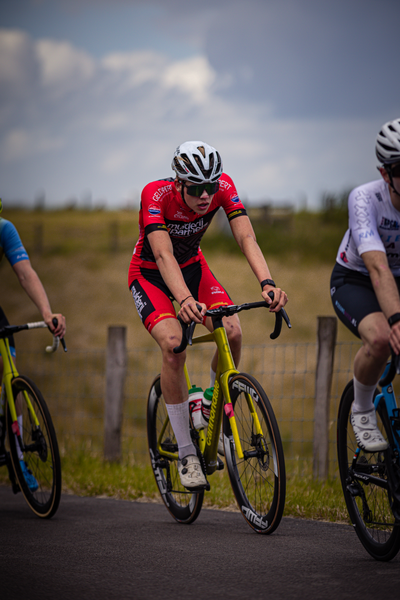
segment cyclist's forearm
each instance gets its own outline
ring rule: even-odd
[[[180,268],[174,256],[170,253],[161,253],[156,259],[156,264],[165,283],[178,303],[180,303],[191,294],[185,282]]]
[[[15,263],[14,268],[21,285],[24,290],[37,307],[43,318],[46,322],[51,317],[52,312],[48,298],[45,290],[36,272],[29,264],[23,265],[20,263]],[[20,261],[28,263],[30,261]]]
[[[247,237],[242,243],[241,249],[247,260],[252,270],[260,283],[266,279],[272,279],[272,276],[264,256],[256,240],[251,237]]]

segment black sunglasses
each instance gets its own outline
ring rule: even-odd
[[[400,163],[398,163],[394,165],[387,165],[386,170],[387,170],[391,173],[392,177],[400,178]]]
[[[213,183],[205,183],[197,185],[193,185],[189,186],[185,184],[187,191],[189,195],[197,197],[201,197],[201,196],[205,190],[208,195],[212,195],[216,193],[219,189],[219,182],[217,181]]]

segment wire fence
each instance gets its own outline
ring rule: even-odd
[[[32,378],[43,393],[54,421],[61,451],[73,445],[81,445],[100,453],[103,447],[106,350],[77,350],[65,354],[59,351],[51,356],[20,350],[17,358],[19,372]],[[317,352],[317,343],[299,343],[295,344],[243,346],[240,370],[250,373],[260,381],[272,404],[280,428],[288,470],[300,462],[313,462],[315,379]],[[146,430],[146,400],[151,383],[161,368],[161,354],[157,347],[148,349],[128,349],[128,361],[124,392],[124,405],[121,441],[123,459],[128,457],[138,463],[148,462]],[[329,433],[329,472],[332,477],[337,474],[336,455],[336,422],[338,406],[343,388],[351,378],[353,359],[361,343],[357,342],[340,342],[336,344],[330,406]],[[188,353],[188,367],[192,382],[204,389],[209,386],[209,371],[213,348],[194,346]]]

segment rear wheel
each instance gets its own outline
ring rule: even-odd
[[[158,488],[166,507],[175,520],[181,523],[189,524],[195,521],[199,514],[203,503],[204,492],[192,493],[182,486],[177,468],[177,459],[167,458],[160,454],[160,450],[177,454],[178,447],[173,430],[169,421],[166,406],[161,390],[160,377],[157,376],[150,389],[147,406],[147,425],[148,441],[151,464]]]
[[[18,423],[24,449],[21,450],[16,437],[13,433],[11,415],[8,407],[7,414],[7,427],[12,465],[20,487],[29,506],[37,516],[44,518],[51,518],[58,509],[61,495],[61,466],[58,445],[54,428],[48,408],[41,393],[33,382],[28,377],[18,376],[12,380],[12,389],[17,411]],[[28,400],[31,405],[39,423],[38,428],[35,424],[28,406]]]
[[[286,480],[283,449],[279,431],[272,407],[262,387],[252,376],[242,373],[232,377],[229,382],[229,390],[244,457],[240,459],[237,455],[228,417],[224,414],[224,442],[226,462],[233,491],[242,514],[247,522],[257,533],[270,534],[278,527],[283,514],[285,502]],[[252,413],[253,406],[261,427],[261,433],[257,431],[255,419]]]
[[[400,548],[400,521],[393,516],[392,508],[394,502],[388,484],[388,467],[391,460],[391,448],[384,452],[365,452],[359,448],[356,440],[350,420],[352,403],[354,399],[353,381],[345,387],[340,403],[337,428],[337,444],[339,468],[342,487],[350,519],[361,542],[370,555],[378,560],[389,561],[397,554]],[[384,438],[388,440],[387,429],[388,418],[385,405],[382,401],[377,408],[377,422]]]

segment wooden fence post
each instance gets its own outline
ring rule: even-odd
[[[123,401],[123,394],[127,363],[126,336],[126,327],[122,326],[110,326],[108,329],[108,335],[106,361],[106,387],[104,421],[104,459],[111,461],[118,461],[121,457],[121,436]]]
[[[337,317],[318,317],[318,348],[316,373],[315,396],[314,425],[313,475],[314,478],[327,479],[329,467],[329,420],[330,398],[333,370],[334,356],[337,332]]]

